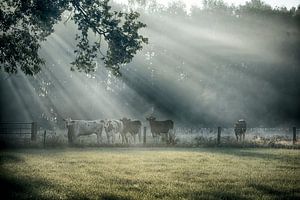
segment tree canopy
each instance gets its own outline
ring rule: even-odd
[[[99,56],[103,61],[104,65],[111,70],[116,75],[120,74],[120,66],[130,62],[135,54],[142,49],[143,43],[147,43],[149,40],[138,33],[139,29],[147,26],[138,20],[140,14],[136,12],[125,13],[120,11],[114,11],[109,4],[109,0],[9,0],[3,0],[0,4],[0,70],[9,73],[16,73],[20,70],[29,75],[33,75],[39,72],[42,65],[46,63],[39,55],[40,43],[45,40],[50,34],[54,32],[54,25],[62,20],[62,15],[65,11],[70,13],[69,19],[73,19],[78,28],[78,33],[75,38],[77,42],[76,48],[74,49],[75,59],[72,63],[71,70],[76,70],[87,73],[95,71],[96,65],[96,60]],[[106,53],[102,53],[100,48],[103,46],[102,39],[106,42]],[[95,34],[99,39],[95,41],[90,40],[90,34]]]

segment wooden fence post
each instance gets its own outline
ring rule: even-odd
[[[36,141],[37,137],[37,123],[36,122],[32,122],[31,125],[31,141]]]
[[[221,134],[221,127],[218,127],[217,138],[217,144],[220,144]]]
[[[44,149],[46,146],[46,129],[44,132],[44,136],[43,141]]]
[[[295,144],[297,140],[296,137],[296,127],[291,128],[293,129],[293,144]]]
[[[145,146],[146,142],[146,129],[148,128],[144,127],[143,137],[144,135],[143,139],[143,143]]]

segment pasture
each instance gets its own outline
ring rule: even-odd
[[[0,164],[1,196],[6,195],[8,199],[144,199],[300,199],[300,151],[293,149],[243,148],[67,148],[63,149],[29,149],[1,150]]]

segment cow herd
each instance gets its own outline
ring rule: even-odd
[[[67,130],[68,128],[68,139],[70,143],[74,142],[81,136],[85,136],[93,134],[97,134],[97,143],[102,145],[103,141],[103,137],[106,137],[106,142],[109,144],[113,144],[117,143],[115,138],[119,138],[118,142],[119,141],[123,144],[127,144],[132,143],[137,144],[137,137],[140,144],[142,137],[142,124],[140,120],[132,120],[124,117],[124,118],[117,120],[110,119],[88,120],[81,120],[65,119]],[[173,120],[157,121],[155,117],[151,116],[146,119],[149,123],[152,136],[155,142],[159,144],[160,140],[168,144],[175,144],[175,139],[174,124]],[[246,125],[246,120],[241,119],[236,122],[234,126],[234,130],[236,137],[237,141],[241,141],[245,139]]]
[[[140,143],[141,141],[141,133],[142,125],[141,121],[137,120],[132,120],[125,117],[119,120],[106,119],[92,120],[74,120],[70,118],[64,120],[66,124],[68,131],[68,139],[70,143],[74,143],[80,136],[85,136],[93,134],[97,134],[97,143],[102,145],[103,141],[103,136],[106,137],[106,142],[109,144],[116,144],[116,138],[119,137],[122,144],[129,144],[132,138],[133,143],[137,143],[137,136]],[[146,118],[149,122],[152,135],[155,141],[159,142],[160,137],[164,141],[169,144],[174,144],[175,139],[174,128],[174,124],[172,120],[157,121],[155,117],[151,116],[152,117]]]

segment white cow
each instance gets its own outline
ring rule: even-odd
[[[70,143],[72,143],[80,136],[84,136],[94,134],[98,135],[97,136],[97,142],[98,144],[102,143],[102,132],[104,125],[103,120],[73,120],[70,118],[68,119],[64,119],[65,122],[68,129],[68,138]]]
[[[106,133],[107,137],[108,143],[114,144],[115,140],[115,136],[119,134],[122,136],[122,142],[124,141],[123,130],[124,127],[122,121],[118,120],[102,120],[102,121],[104,124],[104,129]]]

